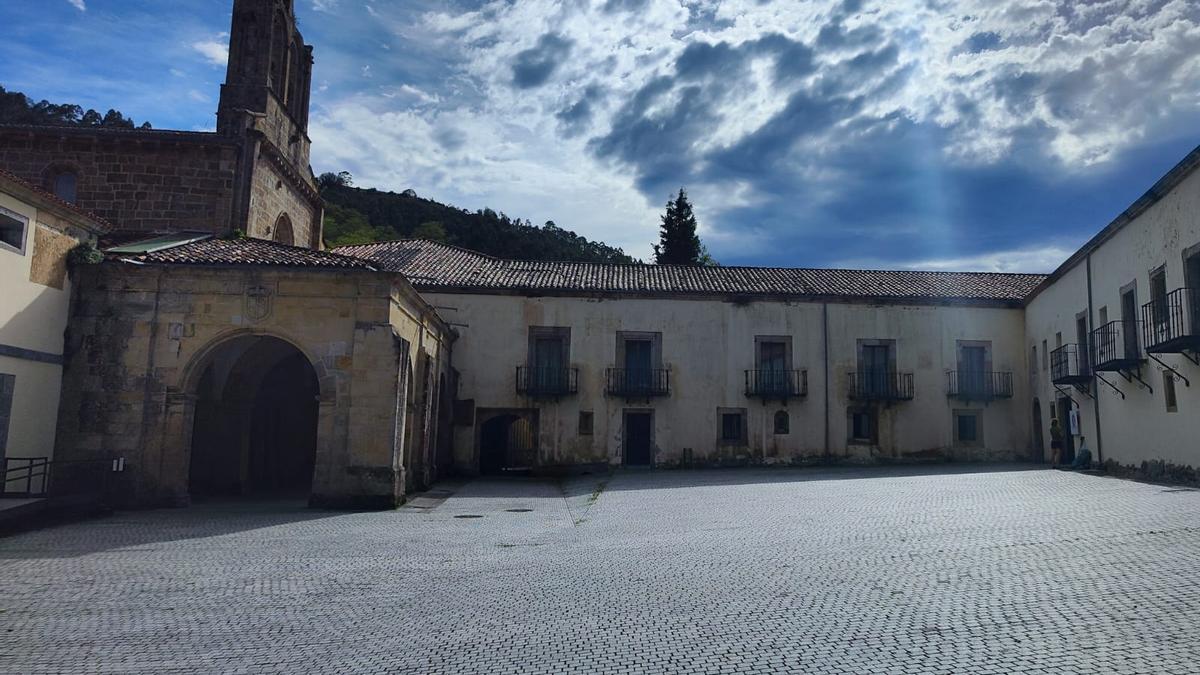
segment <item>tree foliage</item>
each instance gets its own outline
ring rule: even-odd
[[[653,246],[657,263],[662,264],[691,265],[712,265],[716,264],[707,250],[702,244],[697,234],[697,223],[693,210],[684,188],[680,188],[678,195],[667,203],[660,227],[660,242]]]
[[[84,110],[81,106],[73,104],[57,104],[44,100],[34,102],[21,92],[8,91],[0,85],[0,123],[48,126],[64,126],[131,129],[136,128],[148,129],[152,126],[146,121],[138,128],[133,118],[128,118],[118,111],[111,109],[102,114],[93,109]]]
[[[326,244],[330,247],[403,238],[424,238],[460,246],[498,257],[515,259],[629,263],[636,261],[620,249],[586,239],[549,221],[542,226],[489,209],[472,212],[420,197],[412,189],[399,193],[354,187],[349,172],[323,174],[317,179],[326,205],[324,232]]]

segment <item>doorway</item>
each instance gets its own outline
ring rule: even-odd
[[[624,416],[624,464],[628,466],[651,466],[653,462],[652,442],[653,418],[653,411],[625,411]]]
[[[306,356],[288,342],[269,336],[247,336],[233,339],[218,348],[203,369],[196,388],[189,463],[189,494],[194,498],[220,496],[307,497],[311,491],[316,454],[320,394],[316,372]]]
[[[1033,402],[1032,421],[1033,427],[1033,446],[1031,450],[1031,461],[1037,463],[1041,463],[1045,461],[1045,455],[1044,440],[1042,424],[1042,411],[1040,400],[1035,398]]]
[[[480,418],[485,420],[479,427],[478,444],[479,470],[482,475],[498,475],[529,470],[537,464],[538,423],[536,410],[480,410]]]
[[[1070,423],[1070,413],[1073,408],[1072,400],[1067,398],[1060,398],[1058,402],[1058,418],[1063,434],[1063,445],[1060,463],[1069,464],[1074,461],[1075,455],[1074,438]]]

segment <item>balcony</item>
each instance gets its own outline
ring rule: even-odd
[[[1080,349],[1078,344],[1064,344],[1050,353],[1052,383],[1056,385],[1076,385],[1089,383],[1092,377],[1090,366],[1088,361],[1086,348]]]
[[[555,368],[518,366],[516,380],[517,394],[537,398],[558,398],[578,393],[578,368]]]
[[[1110,322],[1093,330],[1091,336],[1093,370],[1104,372],[1120,372],[1138,368],[1142,364],[1141,352],[1138,342],[1138,322],[1130,319]]]
[[[1013,376],[1011,372],[984,371],[951,371],[948,375],[948,397],[965,401],[988,401],[998,399],[1007,399],[1013,397]]]
[[[669,370],[665,369],[630,369],[608,368],[606,374],[606,394],[624,397],[628,399],[645,399],[668,396],[670,392]]]
[[[805,397],[808,392],[807,371],[801,370],[745,370],[745,395],[750,398],[760,398],[764,400],[779,399],[785,401],[790,398]]]
[[[913,373],[899,373],[887,371],[861,371],[849,373],[849,396],[851,400],[868,401],[893,401],[912,400],[914,396]]]
[[[1180,288],[1161,298],[1145,304],[1142,308],[1142,334],[1146,352],[1151,354],[1164,353],[1182,353],[1188,351],[1200,351],[1200,289]]]

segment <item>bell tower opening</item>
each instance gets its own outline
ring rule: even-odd
[[[292,0],[235,0],[230,33],[230,43],[226,79],[221,88],[217,127],[219,133],[235,136],[243,134],[254,123],[255,115],[285,114],[291,124],[287,135],[291,145],[307,137],[309,98],[313,60],[313,48],[305,43],[297,28]]]

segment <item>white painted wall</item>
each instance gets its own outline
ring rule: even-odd
[[[830,342],[829,407],[827,415],[821,303],[754,302],[745,304],[705,299],[614,299],[430,293],[425,296],[461,334],[454,347],[454,363],[461,376],[459,399],[474,399],[476,408],[539,408],[541,464],[548,465],[622,461],[622,411],[628,408],[652,408],[655,412],[656,464],[678,464],[690,447],[697,462],[796,462],[829,458],[856,461],[914,459],[938,454],[967,459],[1025,456],[1028,450],[1027,381],[1019,375],[1025,371],[1023,314],[1020,309],[842,304],[828,305]],[[857,368],[857,339],[897,339],[898,369],[915,373],[916,400],[894,404],[881,413],[881,442],[875,447],[847,444],[847,373]],[[580,370],[579,394],[556,401],[532,401],[516,395],[516,367],[526,363],[529,326],[558,326],[571,328],[570,363]],[[605,368],[616,366],[617,331],[662,332],[663,365],[671,370],[671,395],[645,404],[604,395]],[[808,398],[766,404],[744,396],[744,371],[755,367],[755,335],[793,335],[793,368],[808,370]],[[991,340],[994,369],[1014,371],[1015,398],[971,405],[947,399],[947,372],[956,368],[958,340]],[[982,408],[986,449],[953,448],[952,411],[957,408]],[[745,408],[748,414],[749,446],[730,447],[719,444],[719,408]],[[456,427],[456,464],[465,471],[475,468],[476,427],[486,421],[477,413],[474,425]],[[777,410],[789,411],[791,434],[773,435],[773,416]],[[578,435],[578,412],[594,411],[594,435]]]
[[[1147,460],[1159,460],[1177,465],[1200,466],[1200,444],[1196,439],[1195,413],[1200,410],[1200,367],[1179,355],[1161,355],[1162,360],[1191,381],[1190,388],[1176,381],[1178,412],[1167,412],[1163,390],[1163,367],[1148,359],[1141,373],[1154,392],[1113,372],[1103,376],[1124,392],[1125,399],[1101,382],[1094,388],[1097,395],[1101,438],[1096,437],[1096,403],[1079,395],[1089,446],[1095,454],[1098,443],[1102,445],[1103,459],[1136,466]],[[1139,307],[1150,300],[1149,272],[1165,264],[1168,293],[1185,285],[1183,251],[1200,243],[1200,172],[1194,172],[1166,195],[1091,253],[1092,326],[1099,326],[1101,308],[1106,307],[1109,320],[1121,319],[1120,289],[1135,282]],[[1074,313],[1088,308],[1087,264],[1082,262],[1034,298],[1027,308],[1027,344],[1049,339],[1053,348],[1054,331],[1063,331],[1065,340],[1074,342]],[[1053,395],[1047,374],[1040,373],[1037,391],[1043,402]]]
[[[26,240],[23,254],[0,245],[0,345],[57,355],[62,355],[70,295],[69,279],[61,290],[30,281],[30,270],[35,250],[35,232],[41,216],[35,206],[4,192],[0,192],[0,206],[27,219]],[[61,365],[0,355],[0,373],[16,375],[6,457],[52,457],[61,379]]]

